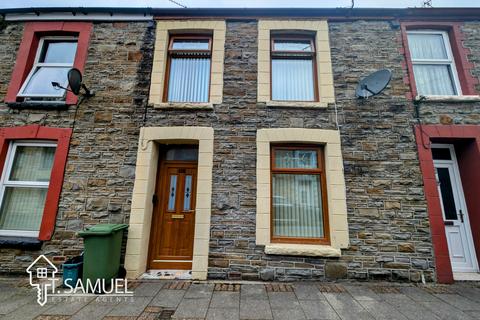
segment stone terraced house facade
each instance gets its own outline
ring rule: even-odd
[[[447,283],[478,272],[480,249],[480,85],[480,9],[132,9],[116,8],[1,10],[0,39],[0,273],[21,274],[38,255],[43,254],[59,264],[83,251],[83,242],[76,232],[100,223],[128,223],[121,259],[131,279],[149,270],[191,270],[192,279],[260,280],[275,281],[352,279]],[[358,99],[354,94],[359,80],[380,69],[390,69],[393,77],[384,92],[368,99]],[[67,71],[74,66],[82,72],[84,82],[96,95],[84,99],[51,84],[53,80],[65,87]]]

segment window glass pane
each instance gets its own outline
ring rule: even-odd
[[[318,168],[317,157],[317,151],[315,150],[301,149],[297,150],[279,149],[275,149],[275,168],[302,168],[309,169]]]
[[[311,41],[307,40],[274,40],[274,51],[297,51],[312,52],[313,50],[311,43]]]
[[[51,63],[69,63],[73,65],[77,47],[77,42],[73,41],[45,41],[44,43],[43,56],[40,60],[40,62]]]
[[[198,159],[198,148],[176,147],[177,148],[172,148],[167,151],[166,156],[166,160],[170,160],[189,161],[197,161]]]
[[[410,51],[412,59],[447,59],[447,54],[445,45],[443,37],[441,34],[408,34],[408,44]]]
[[[23,92],[23,94],[28,95],[53,95],[57,97],[62,97],[65,93],[65,89],[57,89],[52,86],[51,82],[56,82],[60,83],[64,87],[66,87],[68,82],[67,78],[67,74],[70,68],[66,67],[39,67],[35,72],[30,79]]]
[[[448,168],[437,168],[437,173],[440,186],[442,202],[445,216],[446,220],[457,220],[457,216],[456,205],[455,205],[453,193],[450,176]]]
[[[432,156],[434,160],[451,160],[451,158],[450,149],[446,148],[432,148]]]
[[[435,65],[413,64],[414,75],[417,89],[419,95],[457,95],[453,82],[451,70],[449,65]]]
[[[170,176],[169,198],[168,205],[168,210],[175,210],[176,191],[177,187],[177,176],[175,175],[171,175],[173,176]]]
[[[170,73],[168,88],[168,102],[208,102],[210,74],[210,58],[171,58]]]
[[[184,199],[184,209],[185,211],[190,210],[191,206],[192,181],[192,177],[191,175],[187,175],[185,178],[185,182]]]
[[[177,50],[209,50],[209,40],[207,39],[190,39],[192,40],[184,39],[176,39],[178,40],[174,40],[172,45],[172,49]]]
[[[312,60],[298,59],[272,59],[272,100],[291,101],[312,101],[315,99],[314,90],[314,85],[313,64]]]
[[[51,169],[52,169],[56,147],[50,147],[22,146],[17,146],[9,179],[11,181],[24,181],[47,182],[50,180]]]
[[[321,238],[324,236],[323,223],[323,215],[321,201],[320,175],[292,174],[274,174],[272,177],[272,186],[273,196],[272,200],[273,210],[273,236],[310,238]]]
[[[44,208],[45,201],[48,188],[18,187],[6,187],[3,198],[2,205],[0,209],[0,229],[9,230],[14,230],[37,231],[39,230]]]

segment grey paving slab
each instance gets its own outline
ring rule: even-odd
[[[108,314],[108,316],[139,316],[148,305],[153,298],[154,297],[133,297],[124,302],[120,303],[111,310]]]
[[[173,316],[174,319],[182,319],[199,318],[204,319],[206,316],[210,301],[210,298],[205,298],[201,299],[197,298],[195,299],[183,299],[177,308]]]
[[[436,297],[457,308],[463,311],[471,311],[480,310],[480,304],[476,302],[457,294],[435,294],[435,298]]]
[[[325,298],[323,294],[319,291],[317,286],[313,284],[294,284],[294,291],[298,299],[303,300],[317,300],[319,299],[324,300]]]
[[[438,316],[440,319],[451,320],[467,320],[473,319],[472,317],[458,309],[440,300],[441,301],[426,301],[420,302]]]
[[[48,309],[52,307],[51,305],[40,306],[36,302],[32,302],[27,304],[4,316],[3,317],[2,319],[15,320],[26,320],[33,319],[39,315],[44,313],[48,313]]]
[[[268,300],[243,299],[242,299],[241,298],[240,305],[240,318],[243,319],[273,319],[273,318],[269,302]]]
[[[185,295],[184,298],[191,299],[201,299],[210,298],[213,292],[214,286],[213,284],[206,284],[202,283],[198,284],[192,283],[194,284],[191,284],[189,289],[187,290]]]
[[[340,319],[336,312],[330,305],[327,301],[319,300],[300,300],[300,305],[304,312],[307,319]]]
[[[239,320],[240,318],[239,313],[239,309],[238,307],[236,308],[223,308],[219,309],[213,308],[209,308],[206,319],[209,320]]]
[[[374,301],[360,300],[359,303],[376,319],[381,320],[379,319],[392,320],[407,320],[407,318],[395,308],[391,305],[387,304],[386,302],[380,303],[378,301]]]
[[[16,295],[21,294],[21,290],[20,290],[17,288],[9,286],[4,286],[0,291],[0,302],[9,298]]]
[[[159,291],[159,292],[152,300],[149,305],[153,306],[157,306],[167,308],[176,308],[185,295],[185,290],[167,290],[163,289]]]
[[[210,308],[235,308],[239,309],[240,301],[240,292],[225,292],[221,291],[223,292],[214,292],[210,303]]]
[[[381,298],[369,288],[363,285],[346,285],[344,286],[347,290],[353,297],[355,299],[359,301],[381,301]]]
[[[17,294],[10,297],[4,300],[0,303],[0,314],[7,314],[29,303],[33,303],[36,298],[36,296],[32,293],[25,292],[21,292],[21,294]]]
[[[105,296],[100,296],[85,306],[76,313],[69,319],[74,320],[84,320],[101,319],[109,313],[115,306],[120,303],[114,298],[109,298]]]
[[[466,311],[465,313],[471,317],[471,318],[476,319],[480,319],[480,313],[477,311]]]
[[[454,289],[455,292],[460,295],[475,302],[480,303],[480,288],[465,286],[456,286]]]
[[[296,296],[293,292],[268,292],[269,302],[270,300],[270,305],[272,309],[283,309],[291,307],[291,308],[298,307],[299,303]]]
[[[346,293],[338,293],[340,294],[332,293],[323,293],[328,302],[333,308],[342,320],[352,319],[353,320],[367,320],[374,319],[372,315],[361,306],[358,302],[354,300],[350,294]]]
[[[435,320],[439,319],[436,315],[424,306],[416,302],[409,297],[403,294],[381,294],[383,300],[389,304],[393,306],[401,313],[409,319],[414,320]]]
[[[291,307],[293,308],[281,309],[272,309],[273,319],[276,320],[300,320],[307,319],[304,312],[303,311],[300,307]]]
[[[162,288],[164,284],[164,283],[159,282],[155,282],[153,283],[144,283],[140,284],[137,288],[134,289],[134,296],[155,296]]]
[[[88,304],[96,298],[92,297],[76,297],[57,297],[50,299],[46,306],[51,306],[50,308],[41,314],[52,315],[64,315],[66,316],[75,314],[77,312]]]
[[[412,300],[417,301],[439,301],[439,299],[435,297],[431,294],[421,288],[413,286],[405,286],[407,287],[403,287],[399,288],[400,292],[401,292],[411,298]]]
[[[241,286],[241,299],[247,299],[264,300],[268,300],[268,298],[266,290],[264,285],[254,285],[246,284]]]

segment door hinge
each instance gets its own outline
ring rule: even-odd
[[[459,215],[462,223],[464,223],[464,215],[461,209],[459,211]]]
[[[155,206],[157,204],[158,200],[158,196],[155,194],[153,194],[152,198],[152,202]]]

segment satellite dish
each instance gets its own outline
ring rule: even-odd
[[[386,88],[389,83],[391,79],[392,74],[390,70],[386,69],[382,69],[371,74],[361,80],[360,81],[356,89],[356,94],[357,98],[367,99],[368,98],[376,95],[382,92]]]
[[[81,72],[77,69],[73,68],[69,70],[67,75],[68,81],[69,86],[71,90],[75,95],[79,95],[81,87],[82,87],[82,76]]]

